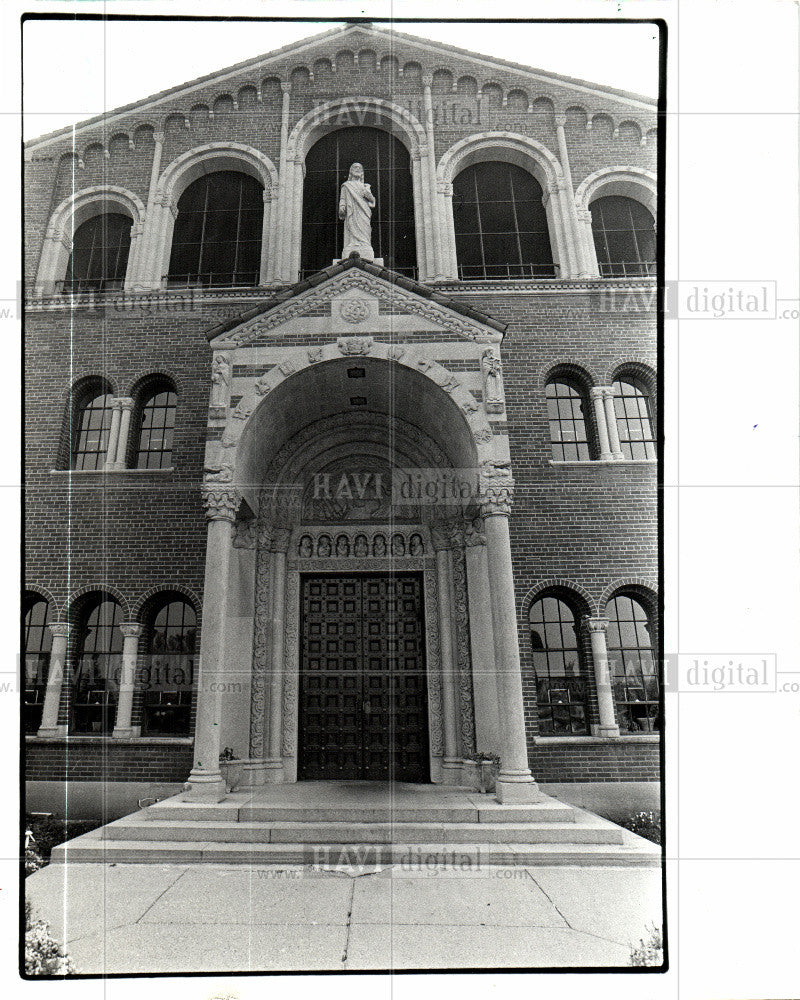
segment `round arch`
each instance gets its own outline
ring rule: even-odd
[[[199,629],[201,618],[201,603],[196,593],[182,584],[167,583],[150,587],[133,602],[131,613],[134,621],[142,623],[142,615],[151,603],[161,595],[179,595],[185,598],[194,611]]]
[[[614,597],[622,593],[634,597],[640,601],[651,620],[655,621],[658,613],[658,591],[655,582],[647,578],[626,577],[614,580],[604,590],[598,602],[598,612],[599,616],[605,616],[608,602]]]
[[[614,195],[628,197],[641,203],[652,214],[655,223],[657,204],[657,181],[653,173],[642,168],[626,166],[604,168],[596,171],[586,177],[579,185],[575,193],[575,203],[578,210],[588,210],[592,202],[601,197]]]
[[[585,614],[593,615],[597,612],[598,603],[585,588],[571,580],[559,578],[549,578],[532,585],[521,599],[519,609],[523,624],[527,626],[530,609],[537,599],[551,591],[567,595],[574,601],[574,609],[578,616]]]
[[[60,620],[73,622],[76,614],[85,598],[92,594],[107,595],[117,601],[122,611],[122,622],[132,621],[130,605],[123,593],[116,587],[106,583],[100,582],[85,585],[73,591],[64,603],[61,610]]]

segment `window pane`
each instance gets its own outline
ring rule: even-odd
[[[140,414],[141,427],[140,431],[136,464],[136,468],[169,468],[172,464],[172,443],[177,399],[175,393],[167,389],[161,389],[146,399]]]
[[[536,679],[540,733],[586,733],[585,710],[586,687],[581,672],[580,656],[576,638],[575,619],[569,606],[557,598],[547,596],[536,601],[530,610],[531,641],[534,652],[533,662]]]
[[[609,664],[620,727],[626,731],[634,732],[649,731],[658,727],[659,693],[659,680],[649,634],[644,626],[647,620],[646,610],[638,601],[627,595],[620,595],[607,602],[607,613],[610,623],[607,633]]]
[[[591,205],[592,228],[601,274],[608,276],[619,276],[649,274],[655,261],[655,234],[653,218],[645,207],[636,200],[619,196],[606,196],[595,200]]]

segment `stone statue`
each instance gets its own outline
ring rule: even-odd
[[[481,363],[484,376],[484,401],[487,412],[502,412],[504,408],[502,385],[502,365],[500,360],[490,348],[483,353]]]
[[[351,253],[356,252],[365,260],[373,261],[375,256],[371,243],[371,214],[376,202],[369,185],[364,182],[364,172],[361,163],[353,163],[350,168],[348,180],[342,184],[339,205],[339,218],[344,220],[344,245],[342,253],[342,259],[349,257]]]
[[[213,361],[211,379],[212,385],[210,406],[227,407],[229,399],[228,389],[231,375],[231,366],[229,356],[225,354],[220,354],[215,356]]]

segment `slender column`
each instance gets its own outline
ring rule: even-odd
[[[580,209],[576,207],[576,215],[580,241],[583,253],[586,277],[593,278],[600,277],[600,273],[592,227],[592,217],[589,209]]]
[[[151,250],[158,242],[157,222],[162,214],[156,211],[156,195],[163,151],[164,132],[153,132],[154,147],[145,216],[143,222],[143,232],[139,242],[139,249],[132,272],[125,285],[136,288],[151,289],[160,287],[161,274],[155,275],[152,270],[153,256]]]
[[[602,389],[610,444],[612,456],[615,460],[623,460],[624,456],[621,447],[617,422],[614,399],[614,390],[612,386],[602,387]]]
[[[456,724],[456,674],[457,668],[453,638],[451,588],[452,572],[449,534],[440,528],[435,528],[431,531],[436,554],[442,682],[442,701],[444,748],[442,769],[445,784],[459,784],[461,771]]]
[[[272,186],[269,191],[269,204],[265,206],[265,233],[262,239],[267,241],[262,243],[262,255],[261,270],[263,277],[263,283],[268,284],[276,281],[276,258],[277,236],[279,225],[279,192],[277,186]]]
[[[488,571],[497,675],[500,728],[500,766],[495,793],[500,802],[528,802],[538,800],[540,794],[528,764],[515,596],[509,527],[510,510],[513,494],[513,480],[505,467],[484,463],[481,488],[483,504],[481,509],[486,536]]]
[[[415,233],[417,253],[418,273],[420,280],[429,272],[427,240],[425,233],[425,218],[421,156],[412,156],[411,164],[415,225]]]
[[[551,240],[551,244],[558,267],[557,277],[565,278],[570,276],[570,265],[567,253],[565,235],[559,198],[560,198],[559,189],[557,182],[550,182],[543,193],[542,202],[545,209],[548,225],[548,230]]]
[[[457,281],[458,275],[457,256],[454,221],[452,202],[453,196],[453,184],[446,182],[440,182],[437,188],[440,199],[443,205],[442,212],[441,249],[443,276]]]
[[[138,645],[143,629],[142,624],[134,623],[121,623],[119,627],[123,635],[122,667],[118,692],[117,714],[113,734],[113,738],[128,738],[140,735],[140,728],[132,728],[132,711],[138,653]]]
[[[467,584],[472,661],[476,740],[478,750],[495,753],[499,751],[499,725],[497,699],[497,683],[486,551],[486,541],[483,532],[470,525],[465,532]]]
[[[120,426],[122,405],[122,399],[118,397],[113,399],[112,404],[112,414],[107,447],[105,466],[105,470],[111,470],[115,468]]]
[[[604,400],[604,387],[592,387],[590,391],[590,395],[594,409],[595,419],[600,446],[600,452],[599,459],[602,461],[611,461],[614,457],[612,453],[609,437]]]
[[[270,189],[265,188],[262,193],[263,207],[261,252],[258,285],[266,285],[267,278],[269,247],[270,219],[272,202]]]
[[[134,407],[134,400],[129,397],[121,397],[114,401],[119,404],[121,415],[115,459],[111,467],[116,470],[124,470],[126,467],[126,460],[130,427],[131,414]]]
[[[288,227],[290,218],[290,206],[291,188],[288,182],[288,129],[290,105],[291,83],[281,82],[282,102],[279,161],[279,191],[277,228],[274,247],[276,252],[271,276],[278,281],[286,280],[285,254],[287,249],[286,245],[290,238]]]
[[[194,753],[194,764],[186,786],[185,799],[192,801],[220,802],[226,793],[226,785],[219,768],[222,683],[225,671],[225,635],[232,529],[241,497],[237,489],[225,484],[208,483],[203,485],[203,497],[208,523],[204,594],[204,615],[201,640]]]
[[[297,157],[294,162],[293,173],[294,180],[291,204],[291,221],[289,229],[291,236],[286,242],[290,251],[288,281],[297,282],[300,278],[301,253],[302,245],[302,216],[303,190],[305,174],[305,164],[301,158]]]
[[[583,251],[583,245],[579,229],[575,205],[574,190],[565,132],[566,116],[562,114],[556,114],[555,119],[559,155],[564,179],[565,206],[565,227],[567,231],[567,237],[572,246],[575,265],[574,275],[578,277],[585,277],[588,273],[587,265]]]
[[[61,693],[66,663],[70,625],[66,622],[52,623],[48,626],[52,635],[51,651],[41,724],[38,732],[38,736],[52,736],[63,735],[68,727],[58,724],[59,707],[61,698]]]
[[[290,537],[289,529],[277,529],[272,542],[273,596],[272,610],[273,614],[272,645],[272,653],[269,663],[269,708],[267,782],[277,782],[283,779],[282,739],[285,632],[286,556]]]
[[[426,74],[423,78],[423,96],[425,111],[425,125],[428,151],[427,160],[427,175],[424,179],[429,191],[431,207],[432,266],[429,270],[429,278],[440,279],[444,276],[442,262],[442,238],[443,226],[442,199],[439,195],[436,173],[436,166],[434,120],[431,89],[432,77]]]
[[[585,628],[588,630],[591,644],[600,720],[596,735],[607,737],[618,737],[620,733],[615,716],[615,710],[609,670],[606,636],[609,620],[605,618],[585,616],[583,620]]]

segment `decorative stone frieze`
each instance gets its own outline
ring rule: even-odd
[[[241,502],[241,494],[235,487],[214,483],[202,485],[201,491],[207,519],[210,521],[215,520],[226,520],[231,522],[235,521],[237,511]]]
[[[367,355],[371,353],[375,339],[371,337],[340,337],[337,341],[337,345],[340,353],[346,356],[352,356]]]

